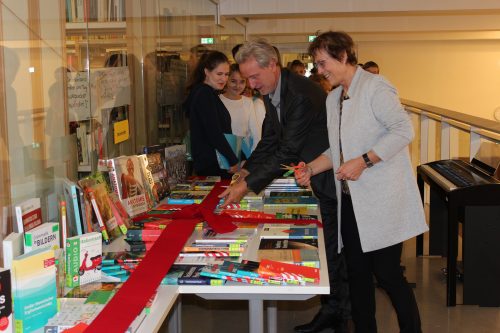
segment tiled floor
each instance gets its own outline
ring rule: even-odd
[[[451,308],[445,307],[445,280],[441,273],[441,268],[445,266],[445,259],[432,257],[416,258],[403,256],[403,263],[406,267],[406,276],[410,282],[416,282],[415,294],[419,305],[424,333],[481,333],[500,332],[500,308],[486,308],[461,305]],[[248,307],[244,301],[206,301],[196,296],[184,295],[182,299],[182,333],[213,332],[248,332]],[[278,302],[278,332],[293,332],[293,326],[309,321],[315,314],[319,306],[319,298],[316,297],[307,301],[283,302]],[[377,320],[379,332],[384,333],[398,332],[396,317],[389,300],[383,291],[377,289]],[[457,303],[462,303],[460,282],[457,296]],[[333,330],[324,330],[325,333]],[[167,332],[166,328],[161,332]]]

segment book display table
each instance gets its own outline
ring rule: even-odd
[[[181,318],[182,294],[194,294],[208,300],[247,300],[249,305],[249,333],[264,332],[264,301],[267,301],[267,314],[268,332],[278,332],[277,325],[277,313],[276,300],[306,300],[320,294],[328,294],[330,290],[323,233],[323,229],[318,227],[318,248],[320,263],[320,283],[316,284],[298,285],[255,285],[228,281],[223,285],[219,286],[201,285],[161,285],[158,290],[158,296],[150,311],[137,331],[143,333],[157,332],[168,316],[168,322],[169,332],[182,332]],[[259,225],[257,232],[248,242],[248,246],[241,258],[257,261],[257,251],[260,240],[260,230],[263,225]],[[120,251],[125,249],[128,245],[123,241],[117,240],[106,248],[106,251]],[[318,213],[314,210],[307,213],[312,214]],[[195,229],[195,233],[200,231]]]

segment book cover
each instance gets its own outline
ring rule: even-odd
[[[204,276],[201,276],[201,272],[204,266],[202,265],[189,265],[182,267],[183,271],[177,279],[177,284],[182,285],[182,284],[189,285],[220,285],[224,284],[224,280],[216,279],[209,278]]]
[[[217,233],[212,229],[207,227],[203,229],[202,238],[195,239],[196,243],[213,243],[217,242],[228,243],[242,243],[247,242],[249,238],[255,235],[256,229],[254,228],[238,228],[231,232],[225,233]]]
[[[300,197],[294,196],[287,197],[285,196],[277,196],[273,197],[264,197],[264,205],[271,206],[291,205],[298,206],[309,206],[313,207],[318,205],[318,201],[315,197],[299,196]],[[294,191],[290,193],[295,193]]]
[[[257,250],[257,258],[260,262],[265,259],[287,263],[290,263],[304,266],[315,267],[319,267],[319,255],[317,250],[297,249],[284,249],[272,250],[266,249],[268,250]]]
[[[48,248],[55,249],[59,248],[60,241],[59,232],[59,223],[52,222],[44,223],[25,233],[24,249],[25,253],[27,253],[40,248]]]
[[[24,241],[22,233],[12,232],[4,239],[2,243],[3,253],[3,268],[11,268],[12,262],[13,259],[23,254],[24,252]]]
[[[30,230],[41,224],[42,224],[42,218],[41,203],[40,198],[33,198],[22,202],[15,206],[16,217],[17,225],[17,232],[22,233]]]
[[[167,202],[169,204],[186,204],[201,203],[208,193],[209,192],[193,191],[192,192],[186,193],[173,193],[168,197]]]
[[[312,197],[313,195],[312,191],[298,191],[294,192],[286,191],[281,191],[273,190],[272,192],[271,190],[268,196],[271,197]]]
[[[157,240],[160,236],[164,229],[143,229],[140,227],[135,226],[131,226],[127,231],[126,236],[127,240],[132,241],[140,241],[153,242]]]
[[[237,136],[233,134],[224,133],[224,135],[228,143],[239,161],[240,157],[241,159],[242,141],[242,137]],[[231,166],[228,161],[226,157],[217,150],[216,151],[216,155],[218,163],[220,168],[225,170],[229,170]]]
[[[154,191],[158,197],[158,201],[164,199],[168,194],[170,192],[169,177],[168,169],[166,169],[165,158],[165,145],[156,145],[154,146],[144,147],[144,153],[146,154],[148,163],[148,167],[153,177],[154,185]]]
[[[271,250],[290,249],[304,249],[318,251],[318,239],[296,239],[274,238],[271,239],[260,239],[259,249],[265,250],[267,249]]]
[[[108,160],[108,165],[110,180],[112,186],[113,192],[117,194],[126,210],[129,216],[135,216],[140,214],[146,212],[148,208],[142,176],[140,173],[140,168],[139,161],[136,156],[123,156]]]
[[[14,328],[12,302],[11,274],[10,269],[0,268],[0,332],[5,333],[10,333],[14,332]]]
[[[278,239],[282,238],[295,239],[305,239],[310,238],[314,239],[318,237],[318,230],[316,226],[302,227],[304,226],[292,226],[284,224],[280,227],[276,226],[270,226],[265,224],[261,231],[260,237],[263,239]]]
[[[33,332],[41,328],[47,323],[48,319],[55,315],[57,311],[57,302],[56,269],[55,265],[54,250],[50,249],[40,249],[20,256],[14,259],[12,264],[13,284],[13,291],[12,291],[14,307],[16,332]]]
[[[121,231],[116,217],[111,206],[108,192],[104,184],[102,183],[91,186],[95,200],[96,206],[93,205],[94,211],[96,217],[100,216],[105,227],[108,235],[111,239],[115,239],[121,235]]]
[[[120,288],[122,284],[121,283],[107,282],[92,282],[87,284],[78,286],[72,289],[66,293],[65,298],[82,298],[86,299],[91,293],[97,290],[114,290]]]
[[[146,154],[142,154],[137,156],[139,160],[142,174],[146,190],[146,197],[148,201],[148,208],[152,208],[157,203],[160,201],[153,176],[151,170],[148,165],[149,165],[148,159]]]
[[[175,145],[164,148],[165,155],[165,159],[166,169],[169,175],[168,181],[171,187],[176,184],[184,182],[187,176],[186,163],[186,145]]]
[[[315,283],[319,283],[320,279],[320,272],[319,268],[308,267],[286,263],[265,259],[263,259],[260,264],[258,269],[258,273],[263,276],[278,276],[283,278],[287,280],[297,280],[307,282]]]
[[[68,235],[69,237],[83,234],[82,225],[82,220],[80,214],[80,209],[79,207],[77,185],[73,182],[66,178],[63,178],[62,182],[64,197],[66,202],[68,222],[69,227],[68,230]]]
[[[125,240],[129,246],[129,252],[134,253],[142,253],[146,252],[150,250],[154,244],[154,242],[136,241],[130,241],[126,238]]]
[[[237,270],[237,274],[243,276],[255,277],[259,277],[258,270],[260,263],[261,262],[256,261],[246,260],[242,260]]]
[[[73,237],[67,239],[66,244],[66,286],[71,288],[98,280],[101,278],[102,257],[102,234],[95,232]]]

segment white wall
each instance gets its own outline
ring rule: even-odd
[[[493,111],[500,106],[500,40],[438,40],[436,41],[399,41],[377,42],[360,42],[358,45],[359,61],[364,62],[372,60],[378,63],[381,69],[381,74],[387,77],[399,89],[400,97],[489,119],[493,119]]]

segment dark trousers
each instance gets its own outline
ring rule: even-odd
[[[321,295],[321,312],[342,319],[346,319],[350,318],[349,286],[347,280],[347,270],[343,254],[338,254],[338,233],[337,202],[335,188],[334,174],[330,170],[319,174],[311,178],[311,185],[320,203],[320,211],[322,220],[329,277],[330,289],[330,295]]]
[[[343,194],[341,212],[341,230],[348,273],[352,311],[352,316],[356,329],[356,333],[377,332],[377,328],[375,316],[375,290],[373,276],[374,274],[378,283],[387,293],[396,311],[401,333],[421,333],[421,324],[417,304],[413,292],[403,274],[400,264],[400,260],[402,249],[402,243],[387,247],[379,250],[363,253],[360,242],[359,234],[350,196]]]

